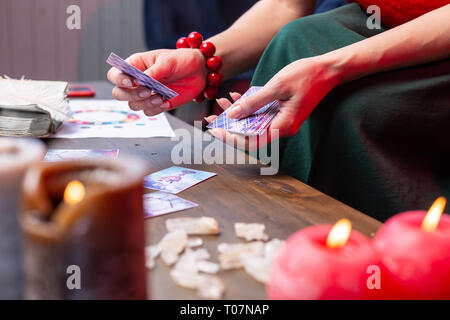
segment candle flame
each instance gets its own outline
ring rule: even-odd
[[[422,223],[422,229],[425,231],[429,232],[433,232],[437,227],[439,223],[441,216],[446,205],[446,198],[442,197],[437,198],[432,205],[428,211]]]
[[[330,248],[339,248],[344,246],[347,242],[351,232],[352,226],[351,222],[347,219],[341,219],[335,224],[329,233],[327,238],[326,245]]]
[[[77,180],[76,180],[69,182],[65,189],[64,194],[64,202],[70,205],[74,205],[82,201],[85,195],[85,188],[81,182]]]

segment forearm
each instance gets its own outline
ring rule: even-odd
[[[265,48],[278,31],[287,23],[298,18],[312,13],[315,5],[315,0],[262,0],[257,2],[254,6],[237,20],[229,29],[207,40],[214,43],[217,49],[217,54],[223,59],[224,63],[222,71],[226,78],[247,70],[255,66]]]
[[[450,57],[450,5],[443,7],[397,27],[367,39],[337,50],[328,53],[318,57],[335,71],[338,83],[344,83],[372,74],[384,71],[431,62]]]

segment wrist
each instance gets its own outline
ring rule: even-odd
[[[345,70],[344,66],[342,62],[337,55],[328,53],[325,54],[321,55],[312,58],[310,59],[314,59],[315,63],[321,71],[324,80],[330,82],[334,87],[339,85],[343,83],[344,76]]]

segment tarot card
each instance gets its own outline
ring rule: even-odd
[[[174,212],[184,210],[198,206],[198,204],[186,200],[172,194],[158,191],[156,192],[144,194],[144,206],[145,218],[153,217]]]
[[[274,101],[266,105],[248,117],[241,119],[228,119],[227,114],[231,108],[242,100],[261,89],[263,87],[256,87],[252,87],[239,98],[231,107],[227,109],[221,114],[211,123],[206,127],[211,128],[222,128],[228,131],[245,135],[260,135],[265,132],[275,116],[279,111],[279,101]]]
[[[217,174],[209,172],[174,166],[169,168],[153,173],[149,175],[144,178],[144,187],[147,188],[171,193],[176,194],[182,191],[207,179],[216,175]]]
[[[99,157],[117,158],[119,154],[119,149],[51,149],[53,150],[48,150],[46,155],[43,161],[51,162],[68,160],[85,159]]]
[[[124,73],[128,75],[133,77],[137,83],[150,89],[157,93],[166,99],[169,100],[179,95],[177,93],[153,78],[144,73],[121,58],[114,53],[111,53],[107,60],[107,63],[116,68],[120,70]]]

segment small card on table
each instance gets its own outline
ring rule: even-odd
[[[172,194],[159,191],[156,192],[144,194],[144,206],[145,218],[153,217],[178,211],[184,210],[198,206],[197,204],[187,200],[181,198]]]
[[[144,187],[147,188],[171,193],[176,194],[182,191],[216,175],[215,173],[197,170],[175,166],[153,173],[149,175],[144,178]]]

